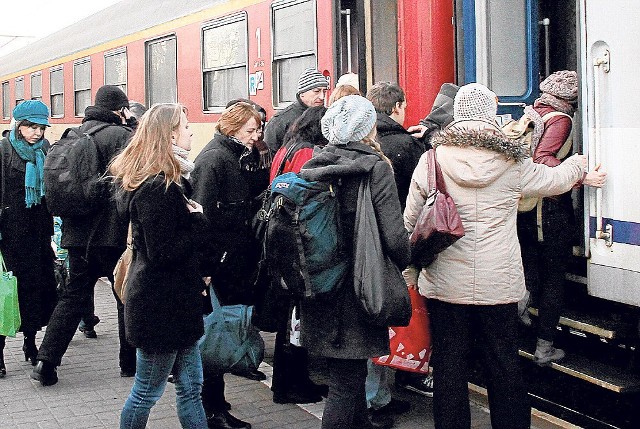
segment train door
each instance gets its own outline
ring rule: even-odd
[[[634,42],[640,33],[640,9],[631,0],[614,5],[605,0],[579,0],[579,20],[582,121],[585,149],[588,153],[590,168],[601,163],[608,173],[607,183],[601,190],[587,188],[585,195],[585,244],[590,254],[588,269],[588,288],[591,295],[640,307],[640,193],[636,191],[640,178],[640,171],[637,167],[640,161],[640,131],[637,118],[637,107],[640,103],[640,91],[637,86],[640,73],[640,52]]]
[[[538,95],[539,69],[538,20],[538,0],[461,0],[456,3],[458,52],[458,82],[464,83],[477,82],[484,84],[493,90],[499,97],[501,104],[501,113],[509,113],[519,117],[525,104],[531,104]]]

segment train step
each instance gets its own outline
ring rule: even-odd
[[[594,335],[608,340],[612,340],[618,336],[618,327],[615,322],[591,315],[589,316],[568,310],[564,310],[559,322],[559,325],[567,327],[574,330]],[[529,313],[537,318],[538,315],[538,309],[530,306]]]
[[[602,363],[593,361],[581,356],[569,353],[562,361],[550,364],[550,368],[580,379],[617,393],[625,393],[640,392],[640,377],[632,374],[619,368]],[[534,347],[521,346],[519,351],[519,355],[533,362],[535,349]]]

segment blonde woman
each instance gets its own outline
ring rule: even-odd
[[[337,194],[339,200],[341,224],[349,259],[353,265],[352,246],[347,245],[354,241],[354,230],[359,186],[362,179],[369,177],[371,193],[381,241],[387,255],[401,270],[409,263],[409,247],[408,236],[403,226],[401,208],[390,162],[382,153],[375,139],[376,112],[371,102],[360,95],[347,95],[331,105],[322,119],[322,132],[329,142],[323,149],[317,148],[313,157],[301,168],[300,175],[308,180],[324,180],[339,184]],[[310,353],[328,358],[329,372],[329,392],[322,420],[322,429],[336,429],[356,427],[368,428],[373,427],[367,416],[365,392],[365,381],[367,374],[367,359],[389,353],[389,337],[387,327],[370,325],[362,310],[352,282],[346,281],[337,289],[335,299],[303,302],[301,306],[301,343]]]
[[[189,127],[185,108],[178,104],[157,104],[144,114],[130,144],[111,164],[110,171],[122,188],[118,198],[119,208],[128,213],[132,226],[134,250],[126,294],[125,315],[126,338],[137,350],[135,381],[121,414],[120,429],[145,428],[152,407],[161,396],[165,388],[169,374],[173,374],[176,388],[178,417],[183,428],[207,429],[207,422],[200,397],[202,384],[202,365],[197,342],[203,333],[202,302],[203,281],[199,274],[197,252],[207,221],[203,214],[201,205],[190,200],[191,188],[187,179],[194,166],[186,157],[191,147],[192,132]]]

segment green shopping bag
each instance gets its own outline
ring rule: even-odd
[[[18,330],[20,328],[21,322],[18,299],[17,280],[15,276],[13,276],[12,272],[8,272],[3,258],[0,252],[1,267],[2,271],[0,277],[0,335],[6,336],[15,337]]]

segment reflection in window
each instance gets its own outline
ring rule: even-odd
[[[155,103],[173,103],[177,102],[177,70],[176,47],[177,43],[175,35],[169,37],[147,43],[147,55],[146,59],[147,81],[147,105],[151,105]]]
[[[224,108],[229,100],[237,98],[248,98],[247,69],[247,22],[244,14],[242,16],[225,20],[225,21],[203,29],[203,51],[204,107],[205,111]]]
[[[294,102],[298,77],[305,68],[316,67],[316,30],[315,1],[308,0],[291,4],[273,5],[273,35],[274,39],[273,66],[274,104],[282,108],[284,104]]]
[[[31,75],[31,99],[36,100],[42,100],[42,76],[40,72]]]
[[[74,90],[75,112],[75,116],[83,116],[86,108],[91,105],[91,63],[88,58],[74,64]]]
[[[15,79],[15,97],[16,101],[15,104],[16,106],[24,101],[24,77],[20,77]]]
[[[105,53],[105,85],[111,85],[118,86],[127,95],[127,52],[120,50],[115,52]]]
[[[51,113],[52,117],[60,117],[64,116],[64,91],[63,68],[58,68],[56,69],[52,69],[50,73],[50,99]]]
[[[10,93],[9,82],[2,82],[2,114],[4,119],[9,119],[11,112]]]

